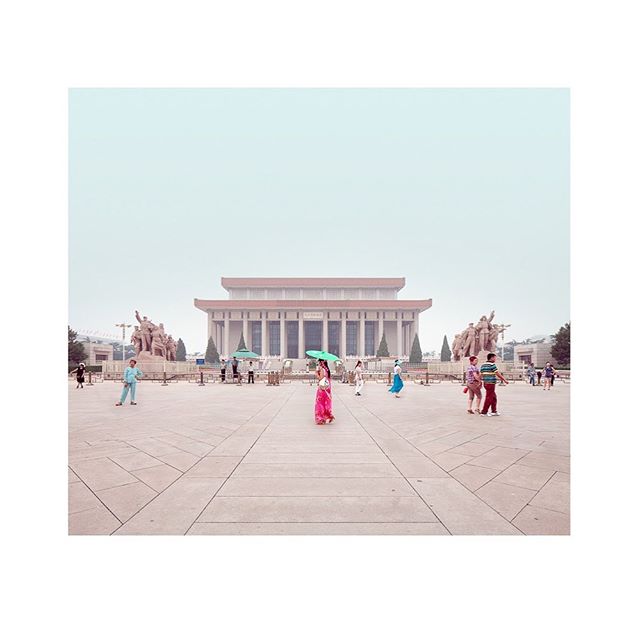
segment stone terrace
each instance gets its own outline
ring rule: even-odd
[[[138,406],[115,407],[121,386],[109,381],[79,390],[69,383],[69,533],[79,534],[569,534],[569,384],[557,384],[550,393],[521,383],[498,388],[500,417],[483,418],[466,414],[466,397],[458,384],[446,383],[425,387],[410,383],[398,400],[382,384],[366,383],[362,397],[355,397],[351,386],[334,383],[335,424],[319,427],[313,421],[314,388],[297,382],[272,388],[260,383],[252,386],[175,384],[165,387],[145,381],[138,386]]]

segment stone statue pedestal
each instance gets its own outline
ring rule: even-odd
[[[487,362],[487,356],[490,351],[486,350],[482,350],[484,351],[480,351],[477,355],[478,359],[478,364],[480,365],[486,362]],[[498,354],[494,351],[493,353],[496,353],[496,356],[495,363],[498,364],[502,363],[502,360]],[[466,358],[467,363],[468,362],[468,358]]]
[[[149,363],[156,363],[161,364],[167,362],[163,356],[156,355],[152,355],[149,351],[141,351],[138,355],[134,357],[138,364]]]

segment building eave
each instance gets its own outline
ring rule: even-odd
[[[332,278],[324,278],[320,277],[314,278],[243,278],[221,277],[221,286],[226,290],[249,287],[256,288],[283,288],[287,287],[298,288],[333,288],[337,287],[358,288],[386,288],[400,290],[405,286],[405,278]]]
[[[412,300],[266,300],[211,300],[194,298],[194,306],[202,311],[221,310],[253,310],[270,309],[274,310],[281,309],[285,310],[298,309],[337,310],[389,310],[424,311],[432,307],[432,299]]]

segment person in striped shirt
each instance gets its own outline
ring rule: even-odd
[[[497,409],[497,396],[495,390],[496,383],[498,378],[504,383],[508,384],[507,380],[500,373],[495,362],[497,355],[493,353],[487,354],[487,362],[481,365],[480,373],[485,389],[485,401],[480,415],[485,417],[488,416],[499,416]]]

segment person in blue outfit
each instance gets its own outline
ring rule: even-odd
[[[399,360],[395,360],[394,367],[394,373],[393,384],[388,391],[395,394],[395,397],[399,397],[399,393],[402,389],[404,385],[402,380],[401,375],[402,370],[399,364]]]
[[[124,380],[124,385],[120,400],[115,406],[122,406],[126,398],[129,391],[131,391],[131,405],[136,405],[135,399],[137,382],[143,375],[142,371],[136,367],[137,363],[135,359],[129,361],[129,366],[125,369],[123,378]]]

